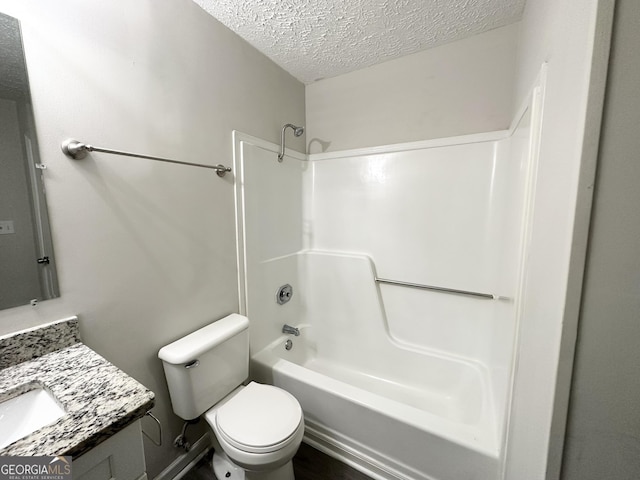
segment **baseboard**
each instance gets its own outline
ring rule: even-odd
[[[208,434],[205,434],[192,445],[191,449],[178,457],[168,466],[153,479],[155,480],[179,480],[209,451],[212,446],[211,441]]]

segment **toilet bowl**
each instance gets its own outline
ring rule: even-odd
[[[248,374],[248,319],[240,315],[232,314],[162,348],[158,355],[163,363],[174,412],[185,420],[191,420],[203,414],[213,433],[214,456],[213,468],[219,480],[294,480],[292,461],[305,433],[302,409],[293,395],[279,388],[254,382],[242,385]]]
[[[263,472],[276,469],[290,462],[297,450],[304,434],[304,424],[302,410],[296,399],[286,391],[272,386],[251,382],[247,386],[238,388],[218,404],[206,412],[204,416],[222,450],[233,464],[253,472]],[[252,478],[264,478],[255,474]],[[283,480],[294,477],[279,477]]]

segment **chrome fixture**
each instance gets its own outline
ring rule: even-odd
[[[287,351],[291,350],[293,346],[293,341],[292,343],[291,339],[287,339],[287,341],[285,343],[285,348]]]
[[[198,367],[200,365],[200,361],[197,359],[192,361],[191,361],[184,365],[184,368],[189,369]]]
[[[142,432],[153,444],[159,447],[162,446],[162,426],[159,419],[152,414],[150,410],[144,415],[148,416],[153,419],[156,423],[158,427],[159,436],[159,440],[157,441],[148,434],[143,429]]]
[[[470,291],[447,288],[400,281],[374,277],[375,282],[380,283],[393,285],[435,291],[446,293],[462,295],[471,296],[483,299],[500,300],[507,300],[509,298],[492,294]]]
[[[293,294],[293,290],[291,285],[285,284],[278,289],[276,293],[276,300],[279,305],[282,305],[288,302],[291,298]]]
[[[298,328],[285,324],[282,329],[282,333],[296,335],[294,336],[299,336],[300,334],[300,332]]]
[[[184,422],[182,429],[181,434],[177,436],[174,440],[173,444],[175,448],[180,448],[188,452],[190,451],[192,445],[188,440],[186,436],[187,427],[192,424],[198,423],[199,418],[195,418],[197,419],[188,420]]]
[[[224,177],[227,172],[231,172],[231,168],[220,164],[214,166],[205,164],[180,161],[158,157],[122,151],[98,147],[83,143],[73,139],[68,139],[61,143],[61,148],[64,154],[70,158],[78,160],[86,157],[88,152],[98,152],[152,160],[169,163],[206,168],[216,170],[217,176]]]
[[[287,128],[291,128],[294,132],[294,136],[297,137],[301,136],[304,132],[304,127],[299,127],[292,124],[285,124],[282,129],[281,134],[281,147],[280,152],[278,155],[278,162],[282,162],[283,160],[285,149],[285,132]]]

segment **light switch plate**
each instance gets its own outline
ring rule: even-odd
[[[13,234],[15,233],[14,226],[14,222],[11,220],[7,220],[5,221],[0,221],[0,235],[7,234]]]

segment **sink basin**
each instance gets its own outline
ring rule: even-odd
[[[0,449],[1,449],[43,427],[53,423],[66,414],[64,410],[50,393],[38,385],[33,389],[0,403]]]

